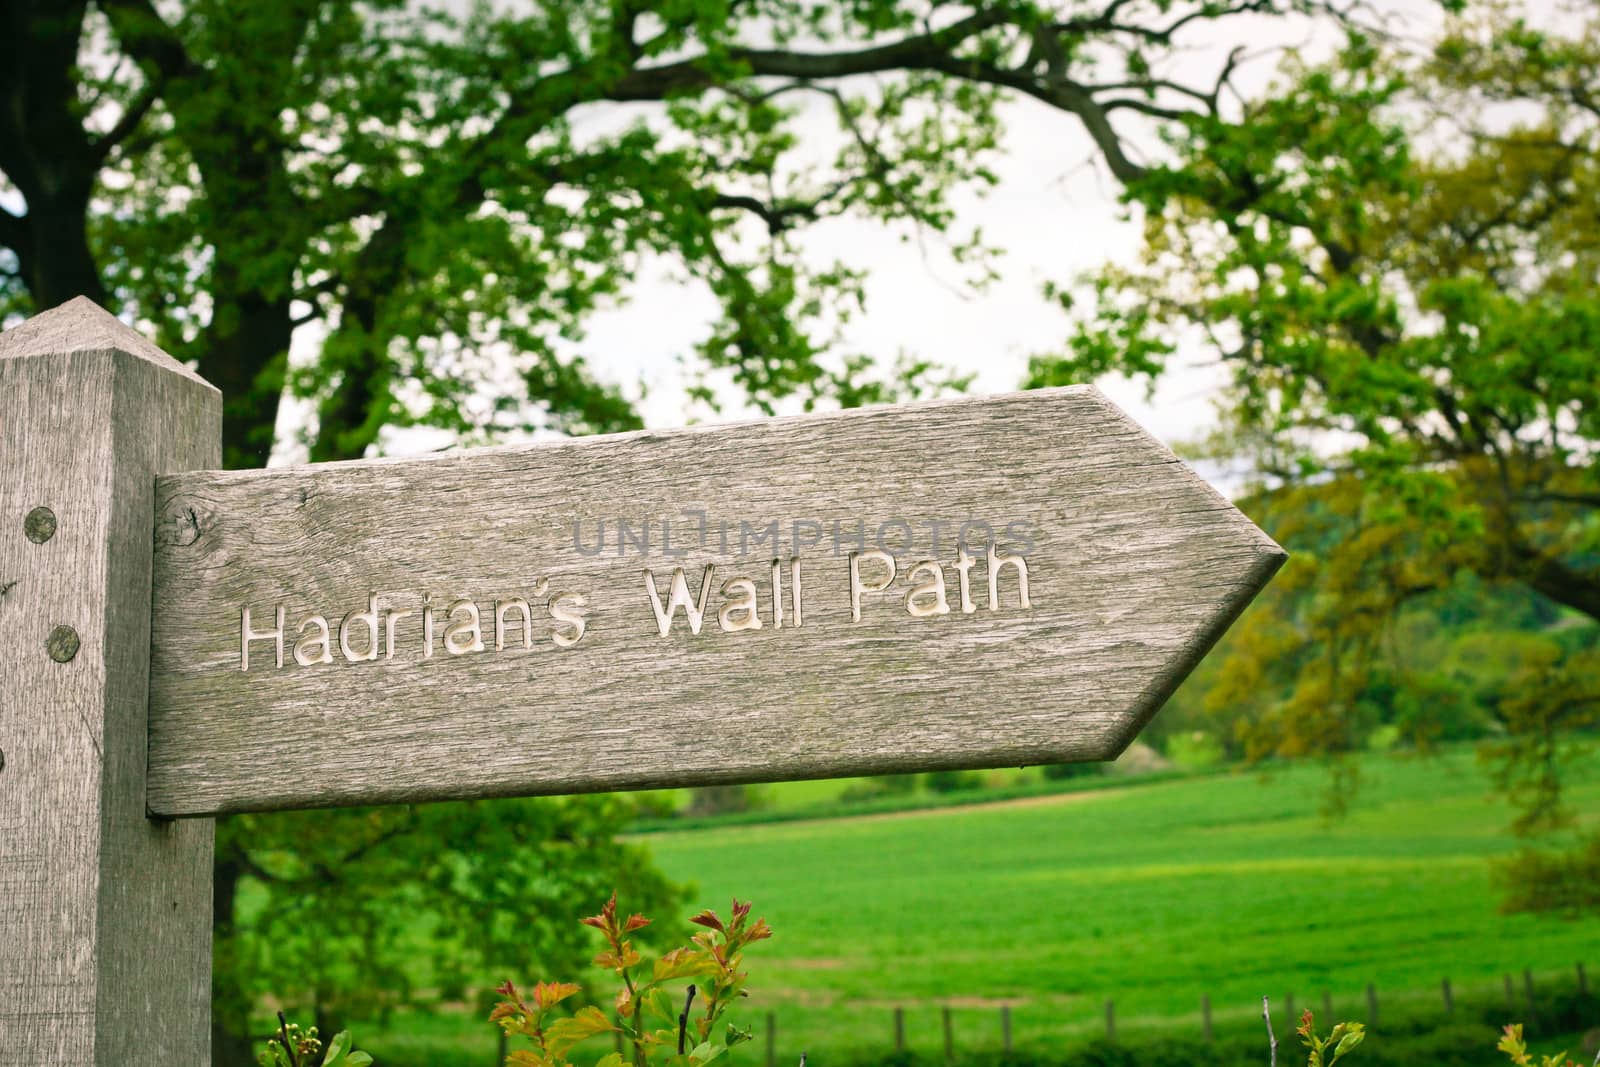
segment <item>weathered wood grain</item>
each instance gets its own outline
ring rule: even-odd
[[[1071,388],[671,432],[647,432],[397,461],[368,461],[267,471],[180,473],[159,480],[152,674],[150,806],[169,815],[512,794],[532,794],[1110,758],[1123,748],[1282,561],[1283,552],[1164,448],[1091,388]],[[536,605],[535,647],[493,651],[424,655],[417,616],[398,621],[394,656],[348,663],[334,640],[333,663],[299,666],[292,651],[310,613],[324,613],[334,631],[351,611],[419,608],[426,593],[443,623],[445,605],[470,599],[488,621],[496,600],[522,596]],[[920,541],[914,553],[898,549],[894,595],[863,595],[860,622],[852,619],[847,545],[835,556],[831,524],[850,532],[861,520],[871,548],[879,524],[908,521]],[[976,611],[960,610],[955,567],[957,526],[971,519],[1021,532],[1032,607],[1019,608],[1013,566],[1004,568],[999,609],[989,609],[982,528],[968,530],[979,560],[969,574]],[[691,635],[680,614],[664,638],[644,583],[648,568],[663,591],[676,564],[697,595],[704,565],[716,565],[703,632]],[[736,573],[758,583],[762,629],[724,633],[717,622],[718,587]],[[917,618],[905,609],[906,577],[918,560],[943,560],[951,613]],[[803,558],[803,624],[775,626],[768,592],[772,559]],[[543,578],[548,592],[586,596],[587,629],[576,645],[561,648],[534,592]],[[241,610],[248,606],[258,633],[285,611],[285,666],[276,668],[276,640],[251,641],[249,670],[241,670]],[[649,556],[613,545],[616,519],[654,522]],[[781,532],[778,549],[738,538],[775,520]],[[817,522],[823,543],[797,546],[794,522]],[[355,653],[366,650],[371,624],[357,618],[348,633]],[[676,559],[661,548],[660,520],[674,519]],[[708,515],[704,545],[686,511]],[[603,556],[592,550],[599,521],[608,529]],[[932,520],[945,523],[937,553],[930,545]],[[862,562],[863,583],[875,581],[875,563]]]
[[[0,336],[0,865],[0,1061],[9,1064],[208,1064],[212,827],[208,820],[153,822],[145,811],[146,708],[154,474],[220,462],[220,400],[216,391],[90,302],[78,299]]]

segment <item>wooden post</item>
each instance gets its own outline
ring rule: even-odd
[[[1010,1009],[1009,1005],[1001,1005],[1000,1012],[1003,1051],[1008,1054],[1012,1052],[1013,1048],[1012,1027]]]
[[[1331,1026],[1334,1021],[1334,1016],[1331,992],[1325,989],[1322,993],[1322,1002],[1324,1014],[1324,1020]]]
[[[776,1022],[775,1013],[769,1011],[766,1016],[766,1067],[776,1067]]]
[[[1368,1028],[1376,1029],[1379,1019],[1378,1000],[1374,983],[1368,983],[1367,988],[1368,1014]]]
[[[897,1005],[894,1010],[894,1020],[895,1048],[897,1052],[904,1051],[905,1045],[904,1008]]]
[[[1208,1043],[1213,1040],[1212,1006],[1209,995],[1202,995],[1202,1025],[1204,1038]]]
[[[1585,997],[1588,992],[1585,965],[1581,960],[1576,964],[1577,984],[1577,988],[1579,997]]]
[[[210,1063],[212,822],[159,822],[146,817],[147,685],[149,674],[155,475],[220,465],[219,392],[91,302],[79,297],[0,336],[0,829],[0,895],[5,919],[0,939],[0,1026],[7,1063],[122,1065],[145,1062]]]
[[[1508,972],[1504,976],[1504,986],[1507,1008],[1514,1011],[1516,1007],[1516,1000],[1512,976]]]
[[[952,1018],[950,1006],[946,1005],[942,1007],[942,1022],[945,1059],[946,1063],[954,1063],[954,1048]]]
[[[1534,983],[1531,969],[1524,969],[1524,989],[1526,1001],[1526,1008],[1528,1017],[1527,1022],[1530,1027],[1536,1022],[1537,1011],[1534,988]]]
[[[1105,1003],[1105,1011],[1106,1037],[1108,1041],[1114,1042],[1116,1038],[1115,1023],[1114,1000],[1108,999]]]
[[[1285,995],[1285,1016],[1289,1025],[1291,1030],[1298,1025],[1295,1009],[1295,1000],[1292,992]]]
[[[1441,985],[1442,997],[1446,1015],[1453,1015],[1454,1008],[1452,987],[1449,979],[1447,977],[1442,980]]]

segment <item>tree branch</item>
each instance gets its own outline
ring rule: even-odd
[[[112,129],[92,143],[91,149],[97,161],[104,162],[116,148],[124,143],[138,128],[159,97],[163,81],[157,78],[148,78],[145,87],[135,99],[127,105]]]

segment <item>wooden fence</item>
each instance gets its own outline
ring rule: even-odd
[[[1508,973],[1504,976],[1505,1008],[1516,1020],[1534,1024],[1540,1017],[1540,987],[1531,969],[1524,969],[1519,978]],[[1281,1037],[1297,1025],[1296,1012],[1314,1005],[1291,992],[1272,1003],[1275,1028]],[[1008,1054],[1015,1050],[1013,1008],[1002,1004],[994,1012],[994,1033],[1001,1051]],[[1380,991],[1375,983],[1368,983],[1364,989],[1365,1016],[1349,1019],[1358,1013],[1345,1012],[1345,1019],[1364,1022],[1370,1029],[1377,1029],[1382,1023]],[[939,1005],[944,1060],[952,1064],[958,1055],[952,1006]],[[779,1061],[777,1013],[768,1011],[763,1029],[765,1067],[777,1067]],[[896,1052],[907,1052],[907,1010],[903,1005],[890,1008],[893,1047]],[[1200,1032],[1206,1041],[1216,1040],[1212,997],[1202,994],[1199,1002]],[[1456,1013],[1456,988],[1449,978],[1442,979],[1439,988],[1442,1016],[1449,1017]],[[1115,1000],[1106,999],[1103,1009],[1104,1038],[1114,1042],[1119,1038]],[[1331,1026],[1335,1017],[1332,992],[1321,990],[1315,1006],[1320,1009],[1319,1026]],[[1580,998],[1589,996],[1589,980],[1584,962],[1575,964],[1576,989]],[[789,1063],[799,1059],[800,1049],[785,1050],[782,1062]],[[1250,1006],[1251,1016],[1259,1017],[1259,1006]],[[1591,1022],[1600,1027],[1600,1015]]]

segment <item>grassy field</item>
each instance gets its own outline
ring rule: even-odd
[[[1261,995],[1297,993],[1300,1005],[1318,1005],[1328,989],[1342,1014],[1355,1015],[1370,981],[1384,998],[1436,999],[1441,977],[1467,989],[1496,987],[1505,972],[1566,970],[1581,958],[1600,966],[1600,919],[1567,922],[1498,915],[1485,858],[1509,849],[1506,808],[1486,799],[1487,783],[1469,753],[1433,759],[1371,757],[1362,764],[1362,784],[1349,817],[1329,824],[1319,814],[1327,773],[1310,766],[923,814],[650,835],[653,852],[670,875],[697,883],[696,903],[724,906],[731,895],[753,900],[778,933],[752,955],[756,1011],[775,1010],[780,1031],[809,1048],[890,1036],[890,1006],[905,1005],[913,1039],[927,1047],[940,1043],[938,1004],[952,1003],[969,1040],[997,1040],[996,1006],[1010,1002],[1019,1041],[1042,1040],[1064,1028],[1103,1028],[1103,1003],[1114,998],[1120,1025],[1197,1016],[1203,993],[1222,1011],[1249,1015]],[[1576,770],[1576,798],[1584,811],[1600,811],[1600,771]]]
[[[1361,763],[1361,786],[1348,817],[1329,823],[1319,814],[1327,772],[1302,766],[928,812],[659,833],[643,837],[669,875],[697,886],[693,904],[726,909],[730,896],[752,900],[777,933],[750,953],[753,992],[748,1017],[760,1034],[767,1011],[776,1018],[781,1063],[807,1049],[819,1064],[853,1049],[893,1046],[893,1008],[903,1007],[910,1047],[933,1053],[942,1047],[941,1008],[950,1006],[958,1048],[996,1047],[1000,1040],[998,1007],[1009,1006],[1017,1046],[1040,1049],[1104,1031],[1104,1001],[1114,999],[1119,1034],[1158,1029],[1198,1031],[1200,998],[1211,997],[1219,1031],[1259,1025],[1260,995],[1295,995],[1299,1005],[1320,1008],[1327,990],[1340,1017],[1366,1018],[1365,988],[1376,985],[1383,1017],[1438,1011],[1440,978],[1449,977],[1461,997],[1500,995],[1502,975],[1533,969],[1538,986],[1571,976],[1580,958],[1600,977],[1600,918],[1569,922],[1498,915],[1486,859],[1511,849],[1505,805],[1487,799],[1487,780],[1468,752],[1429,759],[1373,755]],[[1573,770],[1574,800],[1586,813],[1600,812],[1600,767]]]

